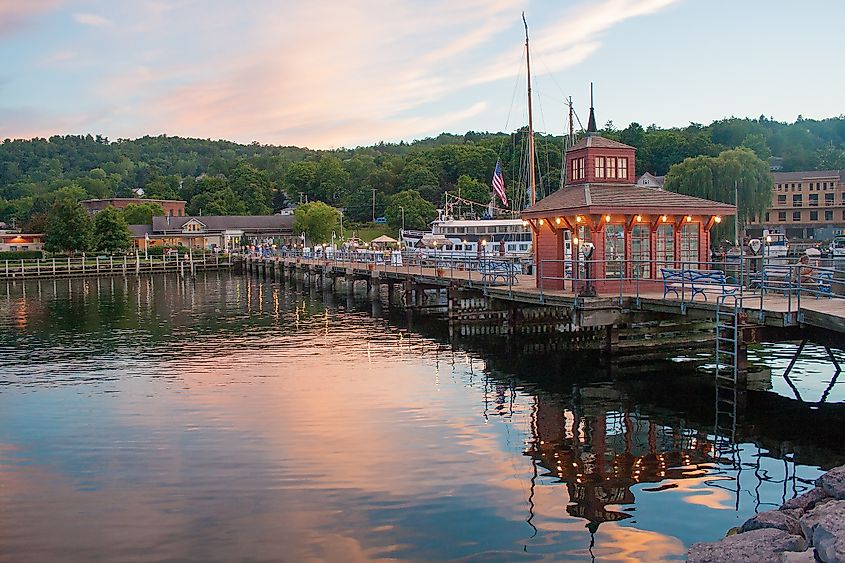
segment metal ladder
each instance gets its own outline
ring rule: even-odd
[[[741,297],[729,304],[724,300],[716,304],[716,343],[714,448],[714,457],[735,453],[734,442],[737,425],[737,404],[738,396],[737,385],[739,370]]]

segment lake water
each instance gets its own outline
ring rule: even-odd
[[[808,346],[787,383],[781,376],[796,347],[792,344],[767,345],[750,351],[755,383],[734,436],[715,437],[713,377],[696,368],[708,358],[691,352],[662,362],[609,364],[596,354],[530,354],[531,342],[499,339],[450,341],[444,321],[414,318],[360,296],[301,291],[235,274],[210,272],[188,281],[173,276],[52,281],[0,286],[0,561],[85,560],[354,561],[388,558],[407,560],[682,560],[691,542],[717,539],[759,510],[771,508],[807,489],[822,470],[845,461],[845,385],[832,383],[833,369],[821,347]]]

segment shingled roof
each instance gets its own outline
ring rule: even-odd
[[[599,148],[622,149],[634,149],[636,148],[598,135],[587,135],[567,150],[567,152],[588,147]]]
[[[612,212],[655,214],[667,213],[672,214],[731,215],[735,214],[735,206],[723,203],[654,188],[641,187],[631,184],[609,184],[594,183],[567,186],[541,200],[533,206],[523,211],[523,217],[547,217],[552,214],[570,214],[574,213],[597,214]]]
[[[292,230],[294,219],[292,215],[277,215],[235,216],[195,216],[172,217],[158,216],[153,217],[153,231],[158,232],[164,232],[181,231],[185,223],[195,220],[205,225],[208,231],[220,231],[229,229],[253,232]]]
[[[807,171],[785,172],[774,172],[773,175],[775,183],[812,181],[834,178],[838,178],[842,181],[845,181],[845,169],[841,170],[827,170]]]

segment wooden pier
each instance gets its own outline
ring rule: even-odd
[[[73,258],[57,258],[42,260],[14,260],[0,261],[0,281],[17,281],[35,279],[66,278],[97,276],[118,276],[135,275],[143,273],[177,273],[181,275],[192,275],[201,270],[232,268],[233,262],[228,255],[196,256],[181,254],[177,256],[151,256],[146,258],[141,256],[120,256]]]

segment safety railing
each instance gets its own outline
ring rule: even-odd
[[[47,277],[67,277],[81,275],[109,275],[117,273],[133,273],[203,268],[213,266],[226,266],[231,263],[228,255],[182,254],[151,256],[130,255],[79,257],[13,260],[0,261],[0,279],[17,279]]]

